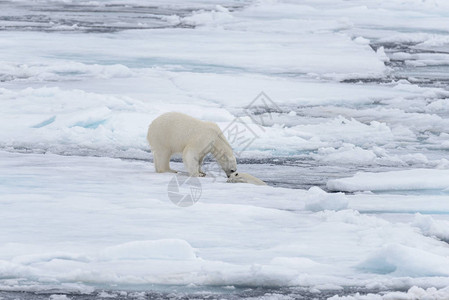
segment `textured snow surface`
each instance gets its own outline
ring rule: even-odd
[[[442,287],[449,283],[449,247],[437,237],[445,235],[443,224],[429,216],[416,215],[414,220],[399,222],[389,221],[380,217],[361,214],[356,209],[359,202],[350,195],[327,193],[317,188],[301,190],[248,185],[230,185],[223,179],[201,178],[202,195],[199,202],[188,208],[177,207],[168,199],[167,186],[173,174],[155,174],[150,163],[106,158],[63,156],[48,154],[20,154],[1,152],[0,187],[1,194],[0,225],[4,233],[0,239],[0,268],[3,278],[2,285],[35,287],[73,282],[83,285],[135,285],[148,286],[152,284],[263,286],[311,286],[319,289],[321,285],[374,287],[388,289],[413,285]],[[372,202],[372,209],[387,199],[378,196],[377,202]]]

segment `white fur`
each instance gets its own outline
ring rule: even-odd
[[[203,121],[181,113],[171,112],[162,115],[155,119],[149,126],[147,138],[153,153],[156,172],[160,173],[165,172],[177,172],[169,168],[169,164],[170,158],[173,154],[182,153],[184,165],[191,176],[206,176],[201,170],[201,166],[204,158],[208,153],[212,153],[215,158],[225,172],[228,177],[231,173],[236,171],[236,160],[231,147],[220,129],[215,123]]]
[[[265,185],[267,184],[263,181],[247,173],[239,172],[235,172],[230,175],[228,180],[227,181],[227,182],[234,183],[248,183],[258,185]]]

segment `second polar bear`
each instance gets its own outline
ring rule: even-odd
[[[234,183],[248,183],[258,185],[267,185],[265,182],[247,173],[239,172],[235,172],[230,175],[228,180],[227,181],[227,182]]]
[[[204,157],[211,152],[228,177],[237,170],[236,160],[231,147],[218,126],[212,122],[203,121],[181,113],[175,112],[170,112],[157,117],[150,125],[148,130],[147,139],[153,153],[155,169],[157,173],[168,172],[177,172],[169,168],[169,164],[170,158],[173,154],[182,153],[183,162],[190,176],[202,177],[206,174],[200,170]]]

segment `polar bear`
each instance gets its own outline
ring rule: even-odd
[[[267,185],[265,182],[247,173],[239,172],[235,172],[228,176],[230,178],[226,181],[228,182],[233,183],[248,183],[258,185]]]
[[[231,147],[220,129],[215,123],[200,120],[182,113],[174,112],[169,112],[157,117],[149,126],[147,137],[151,149],[153,153],[156,172],[160,173],[165,172],[177,172],[169,168],[170,157],[174,154],[181,153],[184,165],[190,176],[200,177],[204,177],[206,174],[200,170],[204,157],[211,152],[228,177],[237,170],[236,160]]]

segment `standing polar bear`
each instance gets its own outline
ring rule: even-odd
[[[212,154],[225,172],[228,177],[237,170],[236,160],[231,147],[220,129],[215,123],[203,121],[181,113],[174,112],[170,112],[157,117],[150,125],[148,130],[147,139],[153,153],[155,169],[157,173],[168,172],[177,172],[169,168],[169,164],[170,158],[173,154],[182,153],[183,163],[190,176],[201,177],[207,175],[201,171],[201,166],[204,158],[208,153]]]

